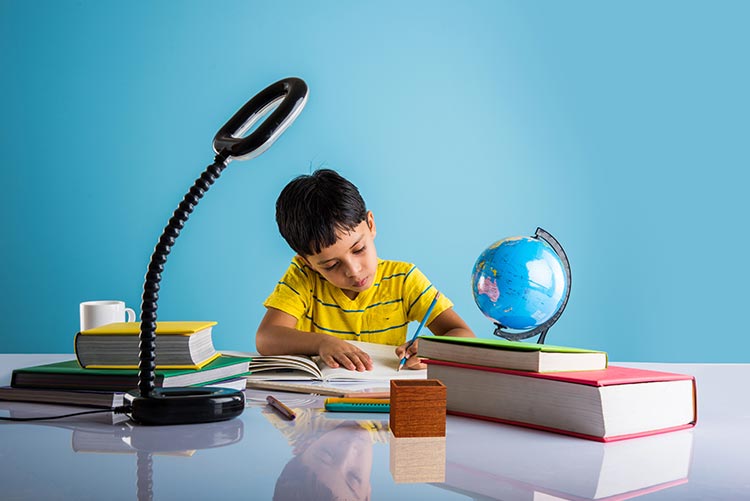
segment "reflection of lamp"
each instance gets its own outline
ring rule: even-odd
[[[173,426],[166,432],[162,429],[147,427],[136,427],[125,425],[120,428],[98,428],[88,429],[82,426],[75,426],[71,442],[75,452],[113,453],[131,452],[137,454],[137,483],[137,500],[142,501],[152,500],[153,496],[153,455],[177,455],[190,456],[198,450],[222,447],[241,442],[243,435],[243,424],[241,420],[233,420],[200,427],[190,426]]]
[[[271,85],[252,98],[218,131],[213,141],[213,147],[216,153],[214,163],[209,165],[182,200],[159,239],[151,258],[145,279],[141,310],[139,369],[139,380],[138,389],[128,392],[125,397],[126,404],[130,406],[128,414],[136,423],[157,425],[208,422],[226,420],[238,416],[244,410],[244,395],[241,391],[215,388],[155,388],[155,351],[158,290],[164,265],[171,248],[188,218],[200,200],[231,160],[252,158],[264,152],[296,118],[306,103],[308,88],[303,80],[296,78],[287,78]],[[273,112],[249,135],[242,137],[254,124],[274,107]]]

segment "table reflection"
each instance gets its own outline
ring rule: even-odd
[[[46,426],[71,430],[71,449],[77,453],[108,454],[118,454],[129,453],[135,455],[136,485],[136,498],[140,501],[150,501],[153,497],[153,456],[161,455],[190,457],[200,450],[224,447],[240,442],[244,433],[243,420],[236,419],[214,423],[165,426],[142,426],[134,424],[122,416],[109,413],[103,413],[70,417],[65,419],[33,422],[33,426]],[[36,417],[60,415],[74,411],[72,407],[9,402],[2,402],[0,409],[6,409],[12,417]]]
[[[390,470],[392,477],[396,483],[417,483],[440,482],[445,482],[446,454],[446,437],[396,437],[391,434],[390,441]]]
[[[472,420],[471,433],[467,427],[452,427],[448,438],[445,482],[435,485],[441,488],[473,497],[496,499],[598,499],[622,496],[629,498],[667,489],[687,483],[693,458],[693,430],[687,430],[609,443],[601,443]],[[457,424],[462,424],[462,419],[456,419]]]
[[[371,477],[373,458],[373,443],[388,443],[389,430],[387,420],[377,419],[354,419],[340,418],[338,414],[326,412],[319,408],[294,408],[297,415],[294,421],[287,421],[270,409],[265,407],[261,412],[284,436],[291,447],[293,456],[280,473],[275,485],[274,500],[349,499],[354,500],[369,499],[372,490]]]

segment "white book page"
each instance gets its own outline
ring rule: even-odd
[[[256,373],[266,371],[289,370],[296,370],[304,372],[315,378],[319,379],[321,375],[318,365],[309,357],[293,355],[275,356],[269,356],[251,355],[253,359],[249,364],[249,371]]]
[[[414,370],[404,369],[398,372],[399,360],[395,353],[396,346],[354,341],[346,341],[361,349],[370,355],[373,362],[373,369],[369,371],[359,372],[341,368],[330,368],[316,356],[315,360],[322,372],[324,381],[389,381],[393,379],[425,379],[427,375],[427,369]]]

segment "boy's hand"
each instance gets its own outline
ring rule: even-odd
[[[327,339],[320,343],[319,355],[324,362],[331,368],[343,367],[349,370],[355,370],[360,372],[372,370],[373,366],[370,356],[365,352],[341,339],[331,336],[325,336]]]
[[[417,338],[411,346],[409,346],[409,341],[396,348],[395,352],[400,361],[406,353],[407,359],[403,367],[404,369],[423,369],[427,368],[427,365],[421,362],[420,358],[416,356],[418,349],[418,344],[419,340]]]

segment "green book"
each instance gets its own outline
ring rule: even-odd
[[[418,355],[427,358],[464,364],[534,372],[556,372],[602,370],[606,368],[608,361],[606,352],[562,346],[558,346],[497,339],[453,337],[447,336],[419,336]]]
[[[35,388],[116,391],[127,391],[138,388],[138,369],[88,369],[80,367],[76,360],[60,362],[12,370],[11,386],[17,388]],[[241,357],[229,355],[222,355],[200,369],[156,369],[154,383],[156,387],[206,386],[213,383],[247,373],[250,357]]]

